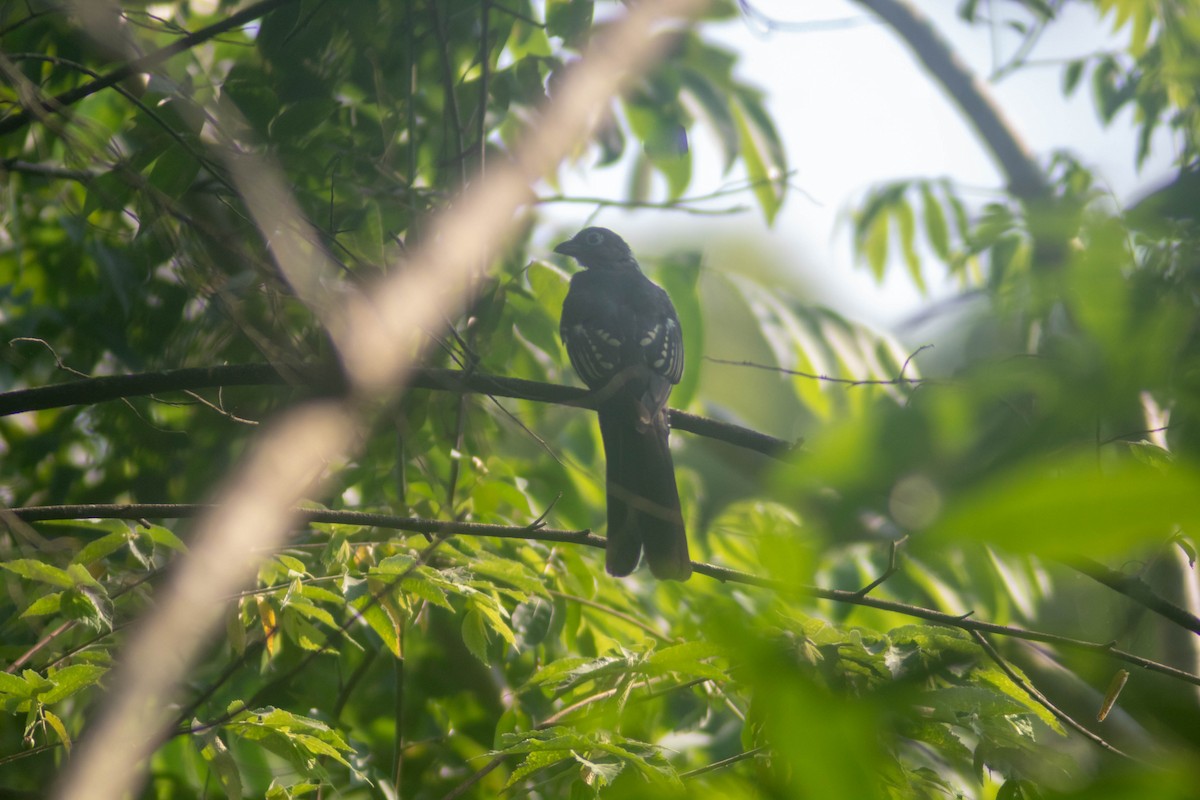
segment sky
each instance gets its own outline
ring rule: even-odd
[[[785,27],[772,32],[746,18],[704,32],[739,53],[738,75],[763,89],[785,144],[798,187],[770,230],[756,213],[719,219],[641,211],[630,214],[606,211],[596,221],[621,231],[639,253],[659,246],[664,230],[683,242],[700,242],[712,267],[738,254],[738,240],[717,235],[751,236],[795,271],[817,301],[854,318],[888,330],[901,329],[931,303],[954,292],[949,283],[932,286],[932,297],[921,297],[899,267],[881,287],[853,258],[847,217],[871,186],[904,176],[948,177],[983,197],[1003,181],[973,130],[894,32],[849,0],[753,0],[753,6]],[[1128,110],[1106,128],[1096,118],[1086,77],[1070,100],[1062,96],[1063,61],[1116,45],[1109,21],[1099,20],[1087,4],[1070,3],[1031,54],[1036,64],[989,84],[999,105],[1040,161],[1064,147],[1095,172],[1123,205],[1168,178],[1173,153],[1165,135],[1156,139],[1154,153],[1139,173],[1134,167],[1135,133]],[[986,79],[1020,44],[1020,36],[1000,26],[968,26],[955,16],[956,2],[919,3],[966,64]],[[564,193],[622,197],[625,174],[582,167],[568,172]],[[721,186],[716,145],[700,131],[692,141],[695,170],[692,193],[699,194]],[[589,211],[579,207],[556,207],[554,219],[582,221]]]

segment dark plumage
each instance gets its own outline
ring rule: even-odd
[[[652,573],[659,579],[686,580],[692,572],[668,439],[667,399],[683,371],[683,343],[677,314],[666,292],[645,277],[626,243],[613,231],[592,226],[557,246],[555,252],[575,258],[585,269],[573,276],[563,308],[560,331],[571,361],[579,376],[599,397],[598,414],[607,463],[608,534],[605,569],[614,576],[627,576],[637,565],[643,548]]]

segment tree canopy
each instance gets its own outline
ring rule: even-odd
[[[787,267],[759,254],[717,266],[686,245],[637,254],[677,307],[688,359],[670,411],[677,475],[695,568],[685,584],[603,572],[605,475],[592,395],[571,372],[557,329],[572,266],[545,246],[570,235],[543,212],[552,203],[690,215],[696,231],[734,195],[771,224],[790,197],[797,151],[714,28],[765,15],[751,2],[595,3],[590,0],[178,0],[163,3],[30,0],[0,6],[0,573],[0,797],[91,796],[85,764],[100,763],[137,797],[773,797],[1192,798],[1200,775],[1200,595],[1194,538],[1200,525],[1200,176],[1200,4],[1089,0],[1122,45],[1061,65],[1063,97],[1089,89],[1100,120],[1138,129],[1134,163],[1145,162],[1157,131],[1169,130],[1179,175],[1130,207],[1120,207],[1076,153],[1030,153],[982,81],[969,74],[933,25],[904,0],[858,0],[906,44],[970,122],[1006,180],[983,200],[938,175],[879,184],[852,213],[851,236],[863,266],[879,278],[900,270],[918,286],[949,273],[961,291],[938,321],[962,346],[950,354],[866,326],[799,296]],[[971,25],[1009,25],[1026,42],[1007,69],[1022,70],[1065,3],[1017,0],[1000,8],[965,0],[957,11]],[[624,180],[622,196],[582,199],[561,192],[565,169],[610,170]],[[698,186],[693,167],[719,164],[722,186]]]

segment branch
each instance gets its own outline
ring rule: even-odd
[[[956,628],[969,632],[977,631],[1103,654],[1115,659],[1195,685],[1200,687],[1200,675],[1147,659],[1117,648],[1113,642],[1103,643],[1089,641],[1038,631],[997,624],[975,619],[970,615],[953,615],[931,609],[898,602],[878,599],[855,592],[791,584],[732,569],[709,564],[693,562],[693,572],[711,577],[723,582],[751,585],[769,589],[785,594],[811,596],[832,601],[868,607],[926,620],[935,624]]]
[[[737,213],[746,210],[747,206],[735,206],[718,209],[700,208],[694,205],[752,191],[762,185],[784,186],[803,193],[803,189],[790,184],[791,178],[795,176],[795,171],[790,171],[782,176],[751,181],[740,181],[705,194],[683,197],[669,201],[651,201],[617,200],[601,197],[553,195],[536,198],[536,204],[568,203],[594,205],[600,208],[647,209],[682,212],[697,215],[723,216]]]
[[[723,359],[706,355],[703,360],[720,365],[744,367],[772,372],[783,375],[790,375],[824,382],[847,385],[852,387],[865,386],[901,386],[905,385],[916,386],[929,382],[928,378],[905,377],[905,373],[913,358],[923,350],[930,348],[933,345],[923,345],[906,359],[897,377],[889,379],[864,379],[842,378],[742,360]]]
[[[1117,748],[1095,733],[1088,729],[1054,704],[1020,673],[1011,666],[980,631],[970,631],[971,635],[984,651],[1011,680],[1028,695],[1066,725],[1090,740],[1105,750],[1133,761],[1142,761]]]
[[[57,113],[85,98],[135,75],[145,72],[169,58],[230,30],[247,24],[294,0],[263,0],[210,26],[183,37],[169,45],[139,58],[132,60],[96,79],[40,103],[37,113]],[[24,110],[0,119],[0,136],[16,131],[30,122],[34,116],[30,110]]]
[[[856,0],[876,14],[903,38],[926,68],[951,96],[983,139],[1004,175],[1010,191],[1024,202],[1045,196],[1050,191],[1047,178],[1018,134],[1005,117],[986,87],[954,53],[929,20],[906,0]]]
[[[1061,561],[1077,571],[1140,604],[1177,625],[1200,635],[1200,618],[1183,608],[1170,602],[1158,594],[1141,578],[1124,574],[1085,556],[1075,556]]]
[[[76,181],[85,184],[96,178],[97,174],[86,170],[78,170],[59,165],[28,162],[13,158],[0,159],[0,174],[6,173],[20,173],[42,177]]]
[[[680,774],[679,779],[685,780],[725,768],[741,761],[759,756],[766,751],[766,746],[758,746],[726,758]]]
[[[331,368],[315,365],[288,365],[283,371],[270,364],[246,364],[211,367],[187,368],[131,375],[94,377],[47,386],[0,393],[0,417],[23,412],[100,402],[172,391],[187,391],[230,386],[293,385],[297,379],[318,392],[341,393],[344,389],[344,379]],[[408,388],[480,394],[594,409],[592,393],[585,389],[476,372],[431,368],[414,369],[408,378]],[[715,439],[781,460],[799,445],[745,427],[670,409],[671,428]]]
[[[970,632],[988,633],[1102,654],[1200,687],[1200,676],[1116,648],[1113,643],[1099,643],[1038,631],[997,624],[975,619],[968,615],[954,615],[918,606],[870,597],[859,592],[785,583],[750,573],[701,562],[692,562],[692,571],[719,581],[760,587],[787,595],[812,597],[887,611]],[[435,520],[350,511],[295,509],[295,517],[312,522],[351,524],[421,533],[477,536],[571,543],[603,549],[607,540],[586,530],[565,530],[526,526],[512,526]],[[136,520],[146,518],[188,518],[212,511],[214,506],[199,504],[98,504],[90,505],[40,506],[11,509],[11,513],[28,522],[51,520],[110,518]]]
[[[601,548],[605,547],[605,539],[585,530],[567,530],[547,528],[535,525],[525,526],[511,526],[405,517],[367,512],[297,509],[297,517],[307,522],[353,525],[391,529],[423,534],[483,536],[581,544]],[[10,510],[26,522],[56,520],[109,519],[139,520],[148,518],[167,519],[191,518],[213,510],[215,506],[208,504],[96,504],[84,505],[36,506]]]

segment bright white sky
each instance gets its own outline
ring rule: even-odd
[[[738,74],[764,89],[796,174],[794,182],[812,198],[794,192],[771,230],[765,229],[756,214],[721,220],[649,211],[603,213],[595,221],[623,232],[638,252],[662,251],[664,229],[688,243],[706,242],[706,260],[714,269],[722,259],[736,257],[737,244],[722,243],[721,232],[755,237],[811,284],[816,300],[855,318],[887,328],[896,327],[930,301],[919,297],[900,266],[881,288],[863,267],[853,265],[846,215],[872,185],[907,176],[946,176],[963,185],[987,189],[1001,186],[1001,178],[975,134],[894,33],[849,0],[753,0],[756,7],[776,19],[789,21],[851,20],[833,29],[764,32],[748,21],[738,21],[710,34],[741,53]],[[1123,204],[1167,178],[1172,157],[1169,137],[1158,137],[1154,154],[1139,175],[1134,169],[1135,131],[1127,112],[1107,128],[1101,127],[1094,112],[1087,75],[1070,101],[1062,99],[1062,61],[1114,46],[1110,21],[1100,21],[1085,4],[1068,4],[1062,18],[1050,26],[1031,59],[1055,62],[1014,73],[992,86],[997,102],[1040,160],[1063,147],[1097,172]],[[1021,40],[1013,31],[968,26],[955,16],[957,2],[919,3],[972,69],[985,78],[1015,50]],[[626,177],[622,169],[598,170],[582,167],[565,180],[564,193],[621,198]],[[700,194],[721,186],[716,145],[699,135],[692,141],[696,170],[692,193]],[[582,221],[591,208],[559,205],[551,213],[566,226]]]

